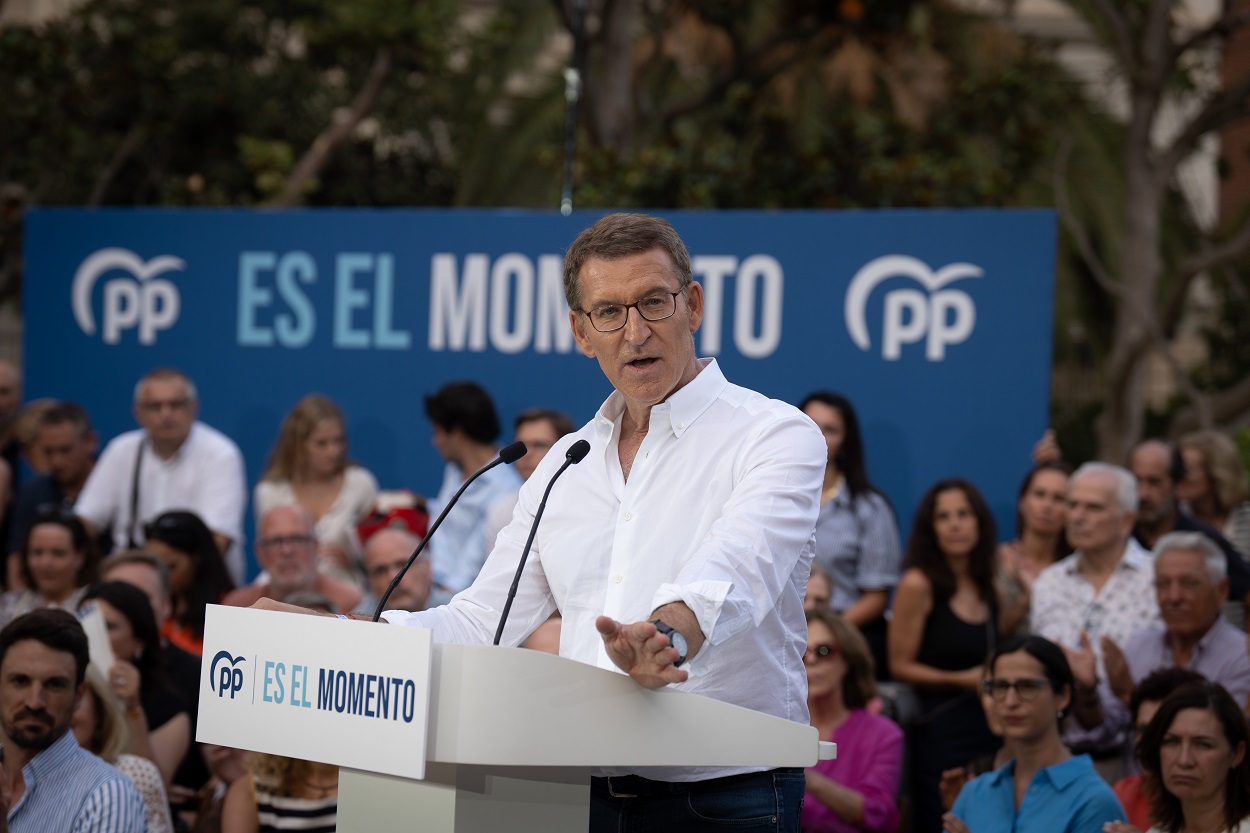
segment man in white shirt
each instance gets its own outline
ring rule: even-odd
[[[501,643],[517,646],[558,608],[562,615],[560,655],[608,669],[620,669],[649,689],[668,685],[807,725],[803,596],[811,562],[826,450],[816,425],[794,407],[728,383],[714,360],[696,358],[694,337],[703,317],[703,291],[693,280],[687,250],[668,222],[649,216],[613,214],[580,234],[565,259],[565,286],[574,338],[585,356],[596,358],[615,390],[588,424],[558,442],[521,489],[515,519],[502,531],[476,582],[447,606],[418,613],[386,611],[387,622],[431,628],[436,642],[491,643],[537,504],[572,443],[586,439],[592,450],[553,487]],[[728,821],[738,831],[797,831],[805,778],[802,769],[663,767],[598,770],[592,784],[591,831],[617,830],[622,814],[650,830],[717,831]]]
[[[75,512],[93,531],[111,528],[115,550],[139,547],[144,541],[144,525],[167,510],[180,509],[196,513],[212,531],[235,581],[242,582],[244,568],[241,540],[247,493],[243,459],[237,445],[223,434],[197,420],[199,404],[196,388],[191,380],[178,370],[163,368],[149,372],[136,384],[133,412],[142,428],[116,437],[106,446],[75,504]]]
[[[1100,680],[1106,679],[1103,661],[1104,640],[1123,645],[1140,630],[1159,624],[1160,614],[1155,594],[1152,556],[1131,538],[1138,504],[1136,479],[1124,468],[1104,463],[1086,463],[1071,476],[1068,487],[1067,539],[1077,551],[1042,571],[1033,587],[1032,620],[1034,631],[1063,647],[1073,667],[1095,666]],[[1124,738],[1107,738],[1097,718],[1097,688],[1078,684],[1073,707],[1074,720],[1066,722],[1064,742],[1095,754],[1117,755]]]

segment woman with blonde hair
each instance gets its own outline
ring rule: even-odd
[[[378,493],[377,481],[369,471],[349,461],[343,413],[331,399],[319,394],[309,394],[300,400],[286,416],[261,481],[256,486],[254,497],[255,516],[260,519],[273,507],[286,504],[300,505],[314,519],[319,545],[319,557],[323,568],[346,575],[359,585],[362,550],[355,526],[366,516]]]
[[[1178,498],[1186,503],[1195,516],[1223,533],[1244,558],[1250,555],[1250,508],[1247,476],[1235,443],[1225,434],[1212,430],[1201,430],[1184,435],[1179,441],[1178,446],[1184,463],[1185,473],[1176,490]]]
[[[228,789],[222,810],[222,830],[234,833],[261,833],[296,830],[312,833],[329,833],[336,828],[337,808],[338,768],[332,765],[261,753],[251,755],[248,776],[236,779]]]
[[[865,708],[876,695],[874,663],[867,641],[845,618],[827,608],[807,611],[808,645],[803,657],[808,679],[808,704],[811,725],[818,729],[821,740],[838,743],[839,758],[820,762],[806,771],[806,794],[800,824],[804,833],[848,833],[855,831],[890,833],[898,828],[897,795],[900,781],[903,750],[903,731],[889,719],[869,713]]]
[[[132,780],[143,799],[146,808],[149,833],[171,833],[173,825],[169,802],[160,771],[151,760],[123,752],[129,743],[129,732],[122,704],[112,692],[102,672],[93,664],[89,664],[86,673],[87,690],[74,711],[71,727],[80,746],[112,765]]]

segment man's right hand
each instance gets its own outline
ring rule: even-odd
[[[1097,661],[1087,634],[1083,630],[1079,635],[1081,647],[1078,651],[1063,645],[1063,650],[1067,658],[1072,671],[1075,682],[1079,685],[1087,689],[1095,688],[1097,684]]]
[[[662,634],[649,621],[624,624],[606,616],[600,616],[596,621],[596,627],[602,636],[607,653],[614,663],[645,688],[658,689],[672,683],[684,682],[689,677],[686,671],[676,668],[674,664],[680,657],[678,651],[670,646],[668,638]]]

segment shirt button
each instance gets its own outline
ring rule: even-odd
[[[623,576],[619,575],[615,575],[613,579],[614,583],[619,584],[623,581]]]
[[[632,520],[632,514],[626,511],[623,515],[623,520],[628,521]]]
[[[679,429],[683,429],[684,427],[684,422],[678,422],[675,426]]]

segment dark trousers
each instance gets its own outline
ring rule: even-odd
[[[663,782],[632,776],[592,779],[590,833],[697,833],[731,830],[747,833],[798,833],[805,786],[804,770],[800,768],[785,768],[695,782]]]

